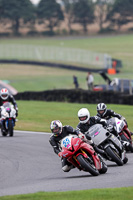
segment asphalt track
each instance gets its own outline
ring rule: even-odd
[[[95,177],[86,172],[80,171],[77,169],[73,169],[68,173],[64,173],[61,168],[60,158],[54,154],[53,150],[49,143],[49,139],[50,135],[48,133],[44,133],[26,132],[16,131],[14,137],[0,137],[0,196],[19,194],[34,193],[40,191],[61,191],[78,190],[82,190],[96,188],[107,188],[124,187],[133,186],[133,154],[129,153],[128,155],[129,161],[126,165],[120,167],[115,164],[111,162],[107,162],[108,166],[108,170],[106,174]]]

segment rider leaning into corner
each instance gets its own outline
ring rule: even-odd
[[[97,116],[103,119],[106,119],[107,120],[111,118],[112,117],[118,117],[116,118],[124,120],[127,125],[128,127],[128,125],[125,118],[121,115],[117,113],[116,113],[112,110],[111,109],[107,109],[107,108],[106,104],[102,103],[99,103],[97,106]],[[133,135],[132,131],[131,134],[132,135]]]
[[[105,152],[97,147],[93,142],[91,139],[91,137],[87,134],[85,134],[89,129],[92,126],[96,124],[102,124],[105,128],[107,125],[107,123],[105,119],[102,119],[99,117],[98,116],[90,117],[90,113],[88,109],[87,108],[83,108],[79,110],[78,113],[78,117],[80,122],[79,123],[77,126],[77,130],[81,131],[81,132],[86,135],[86,137],[89,142],[93,147],[96,152],[102,154],[100,155],[105,154]]]
[[[102,103],[99,103],[97,106],[97,116],[99,117],[107,120],[111,118],[112,117],[118,117],[116,118],[121,119],[122,117],[122,115],[116,113],[112,110],[108,109],[107,108],[106,104]]]
[[[9,102],[13,104],[16,111],[16,118],[18,115],[18,107],[16,102],[13,96],[10,94],[9,93],[8,89],[4,88],[2,90],[1,88],[0,95],[0,105],[1,106],[6,102]],[[1,107],[0,106],[0,117],[1,117]]]
[[[84,135],[80,132],[72,127],[68,125],[67,126],[63,126],[61,122],[59,120],[55,120],[51,122],[50,127],[52,134],[49,141],[53,148],[55,153],[60,157],[61,157],[60,141],[65,137],[69,135],[69,134],[76,135],[84,141],[86,141],[86,139]],[[68,172],[73,168],[75,167],[71,164],[71,163],[67,161],[67,158],[61,158],[62,165],[62,169],[64,172]]]

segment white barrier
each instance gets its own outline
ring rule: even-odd
[[[41,46],[31,45],[13,44],[0,44],[0,59],[17,59],[26,60],[45,61],[52,61],[67,62],[69,63],[91,65],[101,68],[107,68],[111,67],[112,59],[110,58],[112,57],[107,54],[105,54],[93,52],[86,50],[70,48],[59,47],[51,46]]]

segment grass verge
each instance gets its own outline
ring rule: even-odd
[[[32,194],[22,195],[18,195],[1,197],[0,196],[0,200],[52,200],[50,199],[59,200],[132,200],[133,198],[133,187],[125,187],[123,188],[118,188],[100,189],[96,189],[80,191],[59,192],[41,192]]]
[[[132,79],[133,75],[133,69],[132,65],[133,61],[133,35],[121,35],[117,36],[104,36],[106,37],[101,36],[84,38],[81,39],[77,38],[66,38],[68,39],[62,38],[31,38],[23,39],[25,38],[3,39],[0,44],[28,44],[48,46],[62,47],[77,48],[102,53],[107,53],[113,57],[117,59],[121,59],[123,63],[123,68],[120,69],[121,73],[113,75],[108,75],[112,79],[115,77]],[[16,88],[19,92],[24,91],[37,91],[53,89],[58,88],[74,88],[72,77],[74,74],[78,77],[80,88],[87,89],[86,81],[86,77],[87,73],[75,71],[59,69],[59,68],[44,67],[24,65],[4,65],[0,64],[0,79],[4,80],[5,79],[9,80],[11,85]],[[105,82],[98,73],[93,73],[94,77],[94,84],[105,84]]]
[[[18,118],[19,120],[16,124],[16,125],[15,129],[19,130],[38,131],[43,131],[50,132],[50,122],[57,119],[62,121],[63,125],[72,125],[75,129],[79,121],[77,115],[79,109],[84,107],[88,108],[92,116],[96,115],[96,108],[97,104],[83,104],[73,103],[57,102],[53,102],[33,101],[17,101],[19,109],[19,114]],[[122,115],[126,118],[129,125],[129,129],[133,131],[132,114],[132,108],[133,106],[123,105],[107,104],[107,107]]]

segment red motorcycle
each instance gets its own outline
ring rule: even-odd
[[[69,135],[62,139],[61,144],[62,152],[61,150],[61,155],[63,158],[67,158],[68,161],[74,166],[81,170],[88,172],[94,176],[96,176],[100,174],[103,174],[107,172],[107,166],[104,162],[101,156],[94,151],[93,147],[85,142],[84,142],[79,138],[77,136]]]
[[[125,121],[122,119],[121,120],[115,117],[112,118],[111,117],[108,121],[108,124],[111,124],[114,128],[116,132],[120,135],[121,139],[122,140],[125,147],[127,151],[129,151],[133,152],[133,144],[130,130],[129,130],[127,125]],[[125,141],[125,145],[124,143]]]

